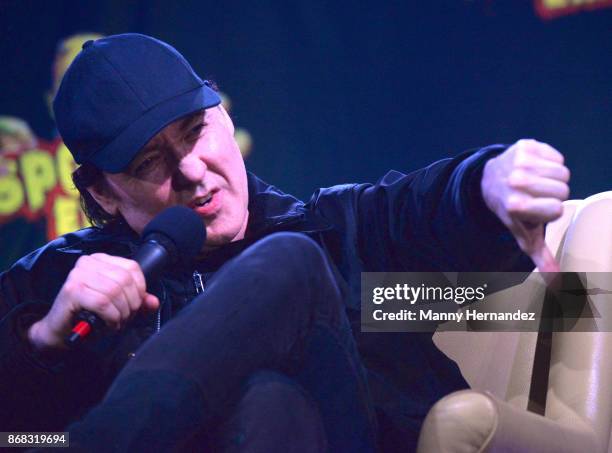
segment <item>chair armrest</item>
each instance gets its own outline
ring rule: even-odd
[[[486,393],[468,390],[451,393],[436,403],[429,412],[424,422],[419,439],[418,453],[464,453],[487,452],[505,452],[572,453],[585,451],[594,452],[604,452],[592,429],[580,421],[571,425],[559,423],[536,414],[517,408]]]

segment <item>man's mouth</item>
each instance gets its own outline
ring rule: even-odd
[[[210,193],[205,196],[197,198],[190,203],[192,205],[195,207],[201,207],[206,205],[210,203],[214,194]]]
[[[217,212],[220,207],[220,194],[218,190],[213,190],[206,194],[202,196],[196,197],[190,202],[188,206],[193,209],[201,215],[205,216],[209,216],[213,215]]]

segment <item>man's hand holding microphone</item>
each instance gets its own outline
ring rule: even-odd
[[[67,348],[63,340],[70,332],[73,327],[75,318],[83,309],[94,314],[111,329],[119,331],[139,310],[154,311],[159,307],[159,301],[157,297],[147,292],[144,274],[136,261],[100,253],[80,257],[63,285],[47,315],[39,321],[32,325],[28,332],[29,340],[37,350],[42,351]]]
[[[87,335],[93,324],[101,324],[115,331],[122,329],[139,311],[156,311],[160,305],[159,299],[147,291],[147,283],[157,280],[167,266],[190,262],[201,250],[206,238],[206,228],[201,218],[193,211],[183,206],[173,206],[161,212],[144,228],[142,242],[132,260],[102,253],[81,256],[69,274],[46,316],[32,325],[28,331],[28,339],[36,350],[44,353],[66,349],[77,344]],[[75,325],[77,319],[83,319]]]

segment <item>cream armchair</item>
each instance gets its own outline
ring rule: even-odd
[[[548,368],[539,355],[535,363],[537,332],[437,332],[433,338],[439,348],[458,363],[471,389],[450,394],[434,405],[424,423],[419,440],[418,453],[519,452],[612,452],[610,441],[612,418],[612,332],[584,332],[579,323],[572,331],[552,334],[548,377],[545,407],[538,408],[537,402],[530,398],[531,381],[543,370],[545,379]],[[590,272],[612,272],[612,192],[605,192],[580,201],[566,201],[563,218],[547,226],[546,241],[560,263],[561,271]],[[544,294],[544,285],[533,286],[527,283],[497,294],[495,302],[520,301],[529,304],[542,302]],[[609,320],[612,316],[612,294],[587,295],[591,305]],[[612,286],[610,281],[597,283],[597,279],[609,280],[609,274],[589,274],[589,284],[608,289]],[[589,323],[598,323],[597,319],[584,319]]]

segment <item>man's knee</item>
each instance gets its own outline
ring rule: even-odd
[[[233,286],[237,273],[242,273],[252,286],[246,293],[260,292],[265,291],[269,296],[259,298],[261,304],[265,304],[267,310],[273,310],[279,318],[294,317],[302,321],[310,320],[313,313],[318,313],[317,318],[338,319],[341,306],[341,293],[331,266],[322,248],[314,241],[305,235],[291,232],[282,232],[269,235],[254,244],[234,261],[229,269],[229,276]]]
[[[271,246],[288,250],[298,253],[313,253],[315,252],[320,253],[322,248],[312,239],[303,233],[291,232],[278,232],[267,236],[260,241],[261,245]]]
[[[259,241],[255,246],[265,251],[270,251],[276,264],[281,264],[284,266],[288,266],[287,270],[294,266],[301,272],[319,269],[326,265],[327,259],[323,250],[316,242],[304,234],[292,232],[279,232],[270,235]]]

